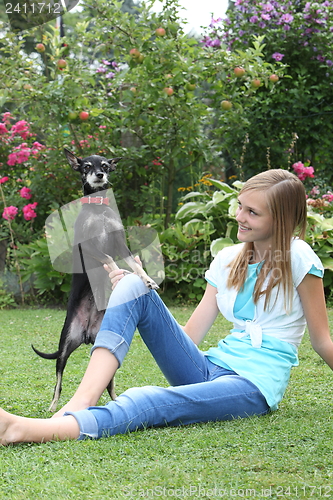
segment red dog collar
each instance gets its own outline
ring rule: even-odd
[[[94,204],[101,205],[106,204],[104,205],[109,205],[109,198],[105,198],[101,196],[91,197],[93,196],[89,196],[81,198],[81,203],[84,204]]]

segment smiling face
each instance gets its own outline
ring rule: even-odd
[[[254,248],[257,253],[263,256],[265,252],[271,248],[273,232],[273,219],[267,204],[265,191],[253,190],[246,190],[239,195],[238,199],[239,205],[236,214],[236,219],[238,223],[238,232],[237,237],[242,242],[250,242],[254,244]]]

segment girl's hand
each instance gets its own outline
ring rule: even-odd
[[[106,264],[102,267],[109,273],[109,277],[112,285],[112,290],[116,287],[117,283],[127,274],[130,273],[126,270],[122,269],[117,269],[113,271],[111,270],[107,264]],[[134,258],[137,263],[142,267],[142,263],[139,257],[140,256],[135,256]]]

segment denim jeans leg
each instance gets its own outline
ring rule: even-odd
[[[77,419],[80,429],[80,439],[91,438],[97,438],[130,432],[140,429],[153,427],[186,425],[201,422],[213,422],[266,414],[269,410],[266,400],[257,387],[246,379],[227,370],[221,369],[221,376],[209,381],[181,386],[167,388],[152,386],[130,389],[126,391],[115,400],[103,407],[94,407],[78,412],[70,413]]]
[[[138,276],[131,274],[120,280],[112,294],[99,332],[92,350],[100,346],[108,349],[117,357],[120,366],[131,344],[131,340],[137,327],[144,341],[160,368],[171,385],[181,385],[200,382],[208,380],[207,358],[186,334],[183,329],[173,317],[156,292],[148,290]]]

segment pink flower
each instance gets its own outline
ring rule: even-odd
[[[333,193],[330,191],[329,191],[324,195],[321,197],[329,202],[332,202],[333,200]]]
[[[5,176],[5,177],[0,178],[0,184],[3,184],[9,180],[9,177]]]
[[[315,196],[320,194],[319,186],[315,186],[311,189],[310,194],[310,195]]]
[[[305,167],[303,163],[299,161],[299,162],[294,163],[292,166],[296,174],[301,181],[303,181],[308,177],[313,178],[314,176],[314,170],[313,166]]]
[[[22,120],[21,120],[14,124],[11,129],[11,134],[14,136],[16,134],[21,136],[24,140],[32,134],[29,131],[29,125],[26,121]]]
[[[314,178],[314,168],[311,166],[307,167],[304,167],[303,174],[304,179],[300,179],[303,180],[307,177]]]
[[[315,206],[316,204],[316,200],[312,198],[307,198],[306,203],[311,206]]]
[[[12,153],[8,155],[8,159],[7,163],[9,166],[13,166],[16,165],[17,161],[17,155],[14,153]]]
[[[37,207],[38,203],[36,201],[35,203],[29,204],[25,206],[22,208],[23,214],[25,220],[29,221],[37,217],[37,215],[35,211],[33,210]]]
[[[28,161],[29,157],[31,154],[32,150],[28,147],[27,143],[23,143],[15,148],[13,149],[16,151],[8,155],[8,159],[7,164],[11,166],[18,164],[21,164],[27,161]]]
[[[7,206],[9,207],[5,207],[3,212],[2,217],[7,220],[13,220],[17,214],[18,212],[18,208],[13,206]]]
[[[45,146],[41,144],[37,141],[36,141],[32,144],[32,148],[36,150],[40,150],[45,149]]]
[[[303,163],[299,161],[299,162],[294,163],[292,166],[296,174],[301,173],[302,173],[304,168],[304,164]]]
[[[0,123],[0,135],[4,135],[9,133],[9,131],[7,129],[5,124],[4,123]]]
[[[2,121],[7,125],[9,125],[11,119],[13,118],[10,112],[5,112],[3,115],[3,119]]]
[[[26,187],[22,187],[20,191],[20,195],[22,198],[29,199],[32,197],[31,191],[32,190]]]
[[[29,148],[23,148],[18,152],[17,157],[17,163],[20,164],[25,162],[28,161],[29,157],[31,153],[31,149]]]

